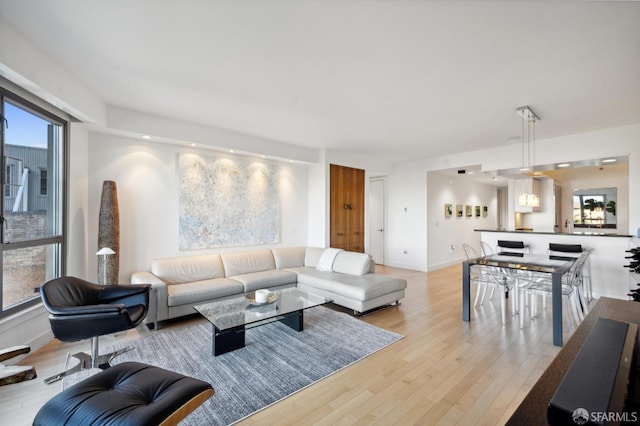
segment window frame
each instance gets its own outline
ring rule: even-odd
[[[32,114],[40,116],[62,126],[60,165],[61,192],[60,199],[60,209],[56,214],[60,215],[61,232],[52,236],[12,242],[4,242],[4,228],[0,224],[0,260],[4,269],[4,252],[10,250],[16,250],[33,247],[54,245],[57,252],[58,261],[55,267],[58,276],[65,276],[67,267],[68,237],[68,216],[69,166],[69,129],[72,117],[5,79],[0,76],[0,124],[2,128],[0,132],[0,162],[3,167],[3,176],[0,176],[0,182],[5,196],[5,187],[4,182],[6,175],[4,132],[5,126],[4,104],[7,100]],[[4,283],[4,271],[0,268],[0,319],[6,318],[26,310],[35,305],[42,303],[36,292],[33,297],[19,303],[6,309],[2,307],[2,303]],[[0,215],[4,213],[6,198],[4,195],[0,201]]]

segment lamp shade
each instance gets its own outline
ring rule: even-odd
[[[104,247],[95,254],[100,256],[103,255],[110,255],[117,254],[111,248],[107,247]]]

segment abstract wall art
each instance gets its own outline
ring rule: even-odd
[[[179,250],[193,250],[219,247],[242,246],[279,243],[280,235],[280,213],[278,170],[276,166],[248,158],[208,158],[193,154],[179,154]]]

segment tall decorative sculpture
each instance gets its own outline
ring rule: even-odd
[[[116,182],[114,181],[104,181],[103,184],[99,216],[98,245],[98,250],[105,248],[110,248],[116,253],[113,255],[105,256],[105,262],[98,262],[98,277],[104,280],[103,284],[117,284],[119,273],[119,237],[120,233],[119,220],[119,211]]]

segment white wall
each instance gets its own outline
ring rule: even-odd
[[[153,258],[214,252],[249,250],[273,247],[269,245],[262,246],[236,247],[196,251],[178,251],[178,182],[177,161],[179,152],[191,152],[207,157],[239,158],[230,154],[147,142],[117,136],[89,133],[88,224],[88,237],[87,256],[89,268],[87,279],[96,279],[97,259],[96,255],[99,208],[103,180],[114,180],[117,184],[120,213],[120,282],[129,282],[131,272],[149,269]],[[274,163],[279,167],[280,181],[280,197],[281,241],[279,246],[301,246],[307,244],[307,195],[308,191],[307,166],[284,163]],[[255,159],[261,162],[268,162],[262,159]]]
[[[67,226],[68,230],[67,253],[67,275],[83,277],[88,276],[88,259],[87,255],[88,239],[88,225],[89,169],[89,154],[88,150],[89,138],[89,133],[83,126],[76,123],[71,125],[69,151],[69,170]]]
[[[329,195],[329,172],[328,168],[325,164],[325,153],[322,152],[320,164],[316,164],[309,166],[308,170],[309,174],[308,199],[308,245],[314,247],[327,247],[329,244],[329,206],[330,200]]]
[[[475,151],[398,164],[394,167],[394,173],[387,179],[389,196],[387,237],[385,263],[390,266],[405,267],[418,270],[426,270],[428,266],[428,242],[429,236],[426,228],[428,195],[425,177],[426,172],[455,168],[463,168],[473,165],[482,164],[482,170],[499,170],[519,167],[521,159],[519,147],[512,144],[491,149]],[[576,161],[611,156],[628,155],[629,161],[629,228],[631,232],[640,226],[640,185],[640,124],[625,126],[537,141],[536,164],[552,164],[556,162]],[[411,248],[408,254],[402,255],[407,246]],[[407,213],[402,209],[405,205],[411,206]]]
[[[427,215],[428,269],[433,269],[458,263],[466,257],[461,244],[469,244],[480,253],[480,234],[473,229],[493,229],[497,227],[497,187],[472,181],[466,176],[449,176],[435,172],[428,172],[427,177],[427,190],[428,194]],[[474,217],[456,217],[456,204],[488,207],[488,217],[476,217],[474,212]],[[453,216],[449,218],[444,217],[444,204],[453,204]]]
[[[53,105],[82,121],[104,124],[106,120],[106,107],[103,101],[84,85],[72,74],[53,60],[49,55],[38,48],[26,39],[5,20],[0,16],[0,75],[20,86]]]
[[[387,189],[385,193],[387,200],[386,212],[385,253],[384,257],[386,265],[415,270],[426,270],[427,220],[427,205],[426,173],[422,170],[416,168],[409,170],[405,170],[401,173],[395,173],[387,177]]]

